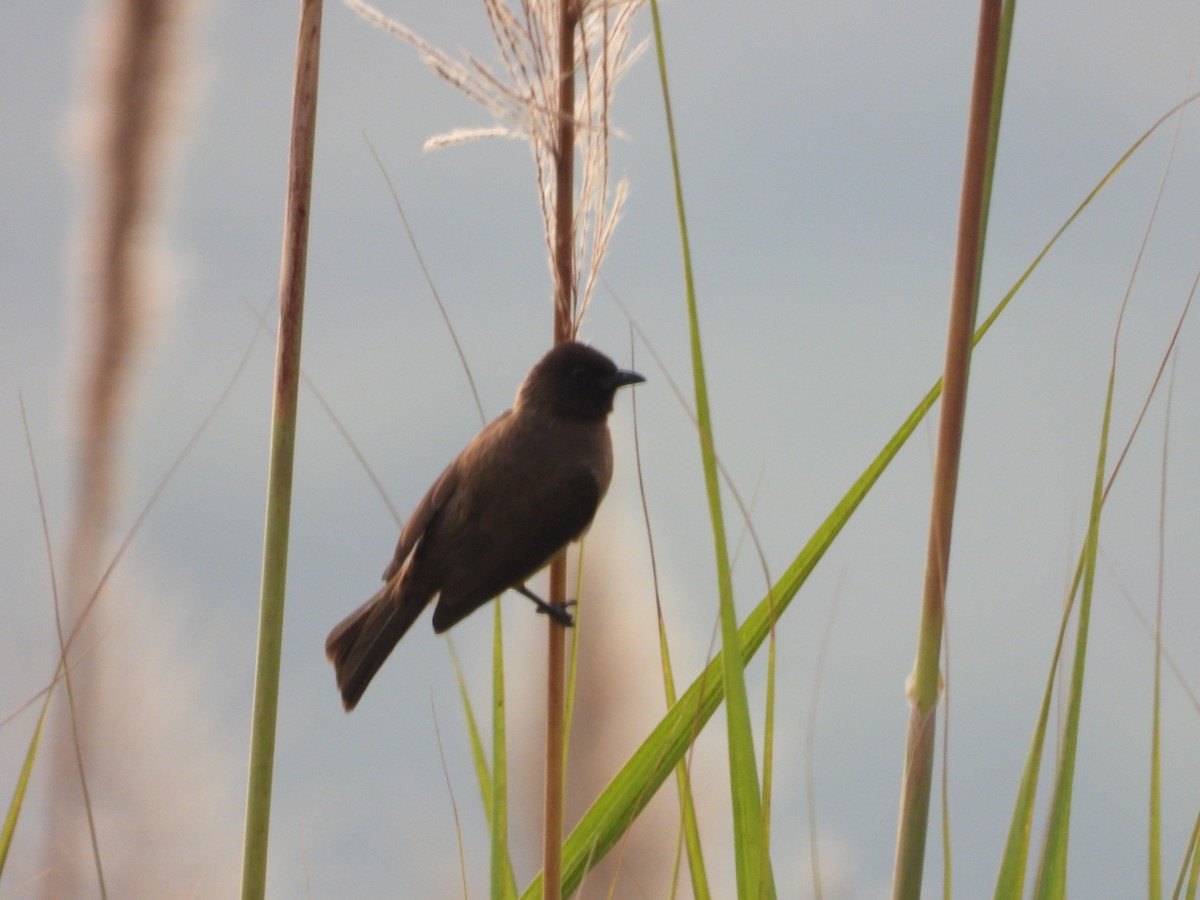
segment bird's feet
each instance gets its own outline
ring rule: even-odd
[[[522,584],[513,588],[519,593],[531,600],[537,608],[537,612],[548,615],[561,625],[565,627],[571,627],[575,624],[573,615],[568,608],[576,605],[576,600],[568,600],[562,605],[548,603]]]

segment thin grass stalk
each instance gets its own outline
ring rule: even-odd
[[[1019,787],[994,895],[995,900],[1019,900],[1023,891],[1032,825],[1033,808],[1050,714],[1055,693],[1057,674],[1073,604],[1073,598],[1082,579],[1083,556],[1081,552],[1064,605],[1041,706]]]
[[[1072,580],[1066,595],[1059,630],[1043,695],[1042,703],[1018,791],[994,896],[998,900],[1018,900],[1022,896],[1028,856],[1036,792],[1048,722],[1056,685],[1056,679],[1074,599],[1083,580],[1085,552],[1081,551]],[[1167,362],[1171,357],[1178,337],[1200,283],[1198,274],[1151,386],[1148,396],[1110,475],[1101,497],[1105,501],[1156,391]]]
[[[0,875],[2,875],[28,788],[47,718],[50,701],[53,695],[53,685],[45,693],[41,710],[16,782],[0,835]],[[39,510],[43,539],[46,550],[52,594],[55,599],[56,622],[61,622],[57,612],[59,595],[52,546],[43,493],[36,461],[23,395],[18,391],[18,397],[22,423]],[[66,655],[59,623],[60,656],[58,666],[60,672],[66,668]]]
[[[68,664],[61,617],[56,603],[56,630],[60,653],[58,669],[62,676],[66,691],[73,756],[84,806],[91,853],[97,881],[97,887],[101,900],[107,900],[108,896],[95,813],[88,781],[81,735],[81,721],[71,669]]]
[[[696,815],[688,761],[681,758],[675,768],[677,792],[679,796],[681,825],[680,837],[687,854],[688,870],[692,888],[692,895],[695,900],[710,900],[711,892],[708,882],[699,827]],[[664,620],[660,611],[657,620],[665,689],[668,708],[674,705],[677,699],[672,666],[671,666]],[[671,898],[676,896],[679,864],[678,858],[673,866]]]
[[[1164,580],[1167,484],[1170,424],[1177,356],[1173,356],[1171,383],[1168,390],[1163,438],[1160,485],[1160,503],[1158,529],[1158,577],[1154,636],[1155,644],[1153,683],[1149,824],[1148,871],[1148,900],[1161,900],[1162,892],[1161,811],[1161,696],[1163,584]]]
[[[452,640],[447,636],[446,641],[456,678],[468,730],[468,736],[478,783],[480,788],[485,817],[490,823],[492,816],[492,786],[491,777],[478,726],[460,662]]]
[[[1105,553],[1104,545],[1100,545],[1099,560],[1105,567],[1107,574],[1118,591],[1127,608],[1141,626],[1144,633],[1152,645],[1154,641],[1155,625],[1137,604],[1127,585],[1121,580],[1121,576]],[[1196,713],[1200,714],[1200,695],[1189,681],[1190,675],[1185,674],[1176,657],[1170,650],[1168,644],[1164,641],[1162,651],[1162,660],[1185,697],[1187,703],[1191,705]]]
[[[771,833],[772,793],[774,768],[773,761],[775,726],[777,654],[777,643],[775,625],[777,616],[768,585],[769,619],[770,623],[767,656],[767,668],[764,708],[762,798],[761,827],[762,834],[761,839],[764,852],[769,850]],[[761,896],[769,896],[765,889],[759,892]]]
[[[600,860],[615,844],[687,752],[695,738],[724,699],[724,654],[722,650],[693,682],[584,815],[564,844],[564,891],[574,891],[591,865]],[[922,399],[903,424],[823,522],[785,572],[744,621],[739,632],[743,661],[748,661],[768,637],[774,605],[774,615],[781,615],[846,523],[940,395],[940,380]],[[542,878],[540,874],[523,894],[523,900],[542,898]],[[1003,303],[975,335],[980,340],[1003,308]]]
[[[574,595],[577,599],[575,610],[576,627],[570,630],[570,648],[568,653],[565,694],[563,756],[564,760],[570,759],[570,745],[577,685],[579,653],[579,632],[583,617],[583,603],[582,599],[585,547],[585,541],[580,541],[577,546],[576,567],[576,575],[574,587]],[[564,770],[564,797],[566,789]]]
[[[719,653],[686,690],[581,819],[564,843],[564,888],[568,893],[576,888],[589,867],[609,851],[684,756],[698,734],[724,699],[723,652]],[[921,400],[814,533],[770,591],[745,619],[739,631],[743,660],[748,662],[769,634],[773,603],[775,617],[783,614],[805,580],[942,393],[940,378]],[[1041,253],[974,334],[976,344],[986,335],[1046,252]],[[522,895],[523,900],[536,900],[543,896],[540,874]],[[1062,232],[1051,239],[1051,246]]]
[[[44,697],[38,720],[28,746],[22,766],[15,785],[0,835],[0,876],[3,873],[7,857],[15,835],[16,828],[31,779],[45,725],[52,692],[47,691]]]
[[[0,872],[2,872],[39,748],[51,700],[59,677],[63,679],[67,692],[70,729],[74,754],[86,816],[91,851],[96,874],[98,892],[102,900],[106,900],[108,895],[94,814],[80,739],[78,714],[68,656],[69,639],[64,638],[58,588],[45,505],[23,398],[19,395],[22,422],[39,508],[43,537],[46,548],[54,607],[56,632],[59,648],[59,656],[54,680],[47,690],[38,722],[30,742],[6,820],[3,834],[0,838]],[[76,623],[77,630],[90,607],[85,607]]]
[[[983,247],[986,243],[996,156],[1006,83],[1007,71],[1014,25],[1017,0],[1003,0],[997,42],[994,85],[990,113],[989,130],[988,155],[984,178],[984,201],[981,215],[980,242]]]
[[[507,900],[516,896],[515,878],[510,864],[508,832],[506,710],[501,603],[494,603],[493,656],[492,744],[493,748],[491,794],[489,808],[491,837],[490,866],[490,896],[495,900]]]
[[[1178,900],[1183,890],[1185,877],[1188,879],[1187,890],[1184,896],[1189,900],[1195,900],[1197,892],[1197,887],[1200,882],[1200,814],[1198,814],[1193,829],[1184,857],[1173,895],[1173,900]]]
[[[1177,356],[1173,356],[1171,382],[1168,391],[1164,428],[1160,486],[1160,504],[1158,538],[1158,579],[1154,636],[1155,645],[1153,693],[1148,864],[1148,897],[1152,900],[1160,900],[1162,890],[1161,815],[1161,682],[1163,652],[1162,639],[1163,577],[1165,562],[1165,522],[1167,491],[1167,473],[1170,424]],[[1181,127],[1181,119],[1177,124],[1167,164],[1151,216],[1152,224],[1165,189],[1166,180],[1173,161]],[[1139,264],[1147,242],[1150,229],[1149,224],[1138,257]]]
[[[545,758],[542,862],[548,888],[547,897],[556,900],[561,898],[562,864],[561,847],[563,827],[564,786],[565,774],[564,745],[565,725],[564,716],[565,706],[566,628],[551,618],[548,627],[547,685],[547,719],[545,741]],[[550,604],[565,604],[565,558],[561,553],[552,563],[550,569]]]
[[[1179,132],[1178,124],[1147,227],[1122,302],[1115,330],[1092,505],[1082,562],[1082,583],[1075,655],[1068,695],[1066,718],[1046,836],[1037,876],[1036,896],[1058,899],[1065,896],[1069,830],[1075,760],[1078,744],[1078,734],[1092,596],[1098,547],[1098,535],[1103,504],[1132,441],[1132,435],[1122,450],[1106,486],[1104,472],[1116,373],[1118,346],[1124,315],[1172,165]],[[1150,392],[1152,398],[1167,362],[1171,357],[1179,328],[1190,307],[1195,291],[1194,283],[1178,325],[1160,365]],[[1134,426],[1133,434],[1139,429],[1149,403],[1148,397]],[[1156,652],[1156,668],[1160,662],[1160,647]],[[1155,861],[1150,861],[1152,879]],[[1161,895],[1161,877],[1157,888]]]
[[[949,624],[945,623],[945,639],[943,643],[944,689],[943,701],[945,710],[945,722],[942,730],[941,785],[941,810],[943,865],[943,900],[952,900],[952,865],[950,803],[949,792],[949,763],[951,711],[951,687],[952,681],[950,661],[950,643]]]
[[[259,623],[246,810],[242,879],[242,900],[256,900],[265,896],[271,794],[279,685],[297,407],[300,382],[300,356],[316,117],[322,0],[303,0],[297,44],[280,284],[280,317],[277,349]]]
[[[816,798],[816,783],[814,759],[817,713],[828,652],[831,644],[834,624],[842,590],[844,570],[839,576],[834,598],[819,649],[805,731],[804,772],[805,782],[805,805],[809,830],[810,862],[812,881],[812,897],[816,900],[824,900],[824,890],[821,876]]]
[[[466,721],[473,761],[485,816],[490,828],[494,832],[494,793],[495,789],[475,715],[458,656],[451,639],[447,636],[446,643],[451,657]],[[500,865],[502,870],[502,882],[509,884],[505,891],[507,896],[515,895],[516,890],[510,855],[505,841]],[[494,641],[502,645],[498,636],[501,632],[500,623],[494,619]],[[493,747],[502,746],[502,742],[497,742],[493,732]],[[493,844],[490,852],[495,852],[498,846]],[[493,685],[496,680],[493,676]]]
[[[87,618],[105,585],[169,483],[232,392],[252,354],[256,340],[253,335],[239,363],[218,399],[192,434],[156,486],[108,563],[82,613],[61,647],[55,674],[49,684],[10,714],[0,720],[0,727],[7,725],[41,698],[42,710],[29,745],[0,834],[0,876],[19,820],[32,769],[37,757],[49,703],[60,680],[65,678],[65,660],[80,631],[80,627]],[[29,436],[29,431],[23,397],[17,392],[30,456],[33,480],[38,498],[44,540],[46,544],[52,594],[57,598],[59,593],[39,476]],[[78,665],[88,654],[91,648],[86,648],[79,653],[73,665]]]
[[[681,848],[686,848],[693,897],[697,900],[708,900],[711,895],[704,863],[702,845],[695,811],[687,760],[681,759],[675,769],[680,811],[680,830],[675,859],[673,864],[670,897],[674,898],[677,892],[679,871],[679,853]],[[636,392],[633,392],[631,414],[638,483],[655,595],[656,619],[666,708],[671,709],[678,700],[660,595],[657,562],[646,494],[641,461]],[[635,365],[632,330],[631,325],[631,365]]]
[[[45,688],[8,716],[0,720],[0,727],[5,726],[41,698],[42,710],[29,744],[0,835],[0,875],[15,832],[32,769],[37,757],[49,703],[60,680],[65,678],[65,660],[80,631],[80,625],[85,621],[110,575],[124,555],[152,509],[170,481],[230,395],[251,356],[256,341],[252,337],[240,362],[219,398],[190,437],[159,482],[107,565],[74,628],[61,646],[58,664],[52,680]],[[41,513],[43,534],[47,549],[52,595],[59,596],[39,477],[30,445],[32,473]],[[28,443],[29,435],[23,398],[19,395],[22,419]],[[77,654],[74,666],[87,656],[89,647]]]
[[[946,584],[965,414],[968,377],[983,250],[985,195],[995,93],[1001,0],[982,0],[969,120],[937,448],[935,460],[931,518],[917,658],[909,689],[911,708],[907,742],[892,896],[899,900],[920,897],[933,767]]]
[[[1042,900],[1059,900],[1065,896],[1067,854],[1074,771],[1078,745],[1078,733],[1093,589],[1100,520],[1104,497],[1104,476],[1115,380],[1115,353],[1113,367],[1110,372],[1094,481],[1092,504],[1082,563],[1082,580],[1074,657],[1062,749],[1059,756],[1054,794],[1051,802],[1046,837],[1033,896]]]
[[[1082,551],[1068,592],[1041,708],[1015,802],[994,896],[998,900],[1018,900],[1023,892],[1037,788],[1045,736],[1060,658],[1073,601],[1083,577],[1084,555]],[[1146,413],[1175,345],[1200,283],[1198,272],[1152,384],[1147,398],[1108,479],[1101,499],[1106,499]],[[1169,118],[1200,97],[1200,94],[1192,94],[1163,114],[1131,145],[1055,235],[1051,243],[1057,239],[1125,163]],[[1165,172],[1155,204],[1156,210],[1167,178]],[[1035,266],[1048,252],[1049,244],[1035,260]],[[1125,296],[1127,301],[1133,283],[1132,276]],[[1028,270],[1020,279],[1018,286],[1028,277]],[[995,318],[994,312],[985,327]],[[1145,237],[1139,259],[1145,247]]]
[[[462,828],[452,783],[446,762],[444,745],[441,736],[436,707],[431,693],[430,704],[436,742],[444,780],[453,815],[458,856],[459,870],[463,892],[463,900],[469,900],[469,893],[467,879],[467,872]]]
[[[364,133],[364,138],[375,162],[387,186],[407,238],[426,284],[437,307],[465,374],[482,426],[486,425],[487,419],[477,387],[465,353],[452,322],[447,308],[437,288],[401,202],[398,192],[373,145]],[[390,506],[382,487],[376,482],[376,488]],[[393,513],[393,517],[399,523],[399,517]]]
[[[652,20],[669,143],[683,263],[696,410],[706,491],[708,499],[717,572],[723,654],[728,663],[720,668],[727,702],[727,733],[733,813],[738,896],[744,900],[755,900],[762,896],[775,896],[768,850],[764,842],[765,823],[744,678],[744,666],[733,596],[732,584],[700,336],[698,314],[676,137],[671,106],[661,20],[656,0],[651,0]]]
[[[555,293],[553,335],[555,345],[573,338],[572,306],[574,279],[574,228],[575,86],[575,34],[579,13],[576,0],[560,0],[558,28],[558,71],[557,138],[555,146],[555,194],[554,257]],[[547,900],[560,900],[562,893],[562,842],[565,774],[564,739],[566,628],[552,617],[548,617],[546,756],[544,786],[542,868]],[[566,601],[566,559],[563,551],[551,563],[549,575],[549,603],[564,605]]]
[[[720,671],[725,661],[720,652],[690,685],[582,817],[563,844],[564,888],[568,893],[576,889],[587,869],[609,851],[685,755],[695,738],[725,697]],[[937,380],[809,539],[771,589],[777,617],[783,614],[808,576],[940,396],[943,382]],[[1044,245],[974,333],[973,344],[980,343],[1058,241],[1129,160],[1164,123],[1200,97],[1197,92],[1167,110],[1127,148]],[[769,597],[764,597],[744,621],[739,631],[743,660],[748,661],[767,637],[770,626]],[[542,877],[538,875],[522,895],[522,900],[542,898]],[[1009,840],[1014,841],[1014,832],[1028,834],[1028,823],[1015,812]],[[1183,321],[1181,317],[1172,341],[1176,340]],[[1032,809],[1032,797],[1029,793],[1026,805]]]
[[[1007,69],[1010,53],[1017,0],[1005,0],[1001,12],[994,85],[989,126],[988,159],[985,167],[984,200],[981,216],[980,233],[980,246],[986,246],[987,233],[996,157],[1005,90]],[[945,713],[946,721],[943,729],[941,802],[943,857],[943,900],[952,900],[952,861],[949,789],[949,736],[951,700],[950,693],[950,653],[948,627],[943,647],[946,678]],[[982,267],[976,277],[982,281]],[[981,253],[979,261],[981,268],[983,258]]]

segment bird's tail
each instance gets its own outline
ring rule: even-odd
[[[336,681],[346,712],[354,709],[371,681],[399,641],[419,616],[431,598],[417,596],[423,592],[413,591],[405,572],[389,581],[378,593],[340,623],[330,632],[325,645],[327,658],[335,667]]]

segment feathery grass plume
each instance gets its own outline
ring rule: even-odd
[[[433,46],[410,29],[360,0],[345,0],[366,21],[403,39],[436,74],[484,108],[497,122],[483,127],[457,129],[426,141],[426,149],[453,146],[484,138],[503,137],[528,141],[532,151],[548,255],[556,296],[569,297],[569,310],[564,311],[574,336],[590,301],[607,247],[628,191],[624,179],[612,187],[609,169],[609,137],[615,133],[608,118],[616,85],[645,47],[644,42],[631,46],[631,26],[642,0],[613,4],[597,0],[581,1],[575,51],[585,83],[575,100],[576,142],[582,164],[572,229],[574,253],[573,284],[560,291],[554,251],[556,197],[554,182],[557,111],[559,0],[523,0],[517,12],[502,0],[482,0],[500,56],[502,74],[468,53],[460,60]]]
[[[172,138],[181,132],[177,116],[188,56],[184,44],[192,14],[191,3],[115,0],[98,9],[90,27],[75,140],[88,207],[77,238],[83,325],[71,356],[78,363],[78,481],[66,580],[64,633],[75,627],[100,575],[116,488],[120,430],[152,304],[165,293],[169,263],[159,232]],[[117,661],[101,640],[86,663],[73,670],[71,719],[56,718],[52,739],[44,889],[45,896],[72,896],[95,892],[104,837],[97,838],[95,827],[85,822],[80,786],[92,755],[104,751],[104,759],[97,758],[97,802],[125,806],[129,798],[122,768],[116,766],[108,733],[102,746],[97,732],[112,710],[103,685]],[[90,643],[104,625],[94,616],[79,646]],[[138,699],[125,696],[121,702],[136,708]],[[128,822],[128,809],[116,814]]]

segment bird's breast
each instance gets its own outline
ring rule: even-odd
[[[559,498],[565,487],[576,482],[584,471],[596,481],[597,502],[603,497],[611,481],[613,466],[611,441],[606,422],[564,420],[553,415],[510,415],[481,434],[462,453],[457,463],[462,472],[446,517],[467,523],[473,520],[486,527],[498,515],[514,524],[528,516],[536,516]]]

